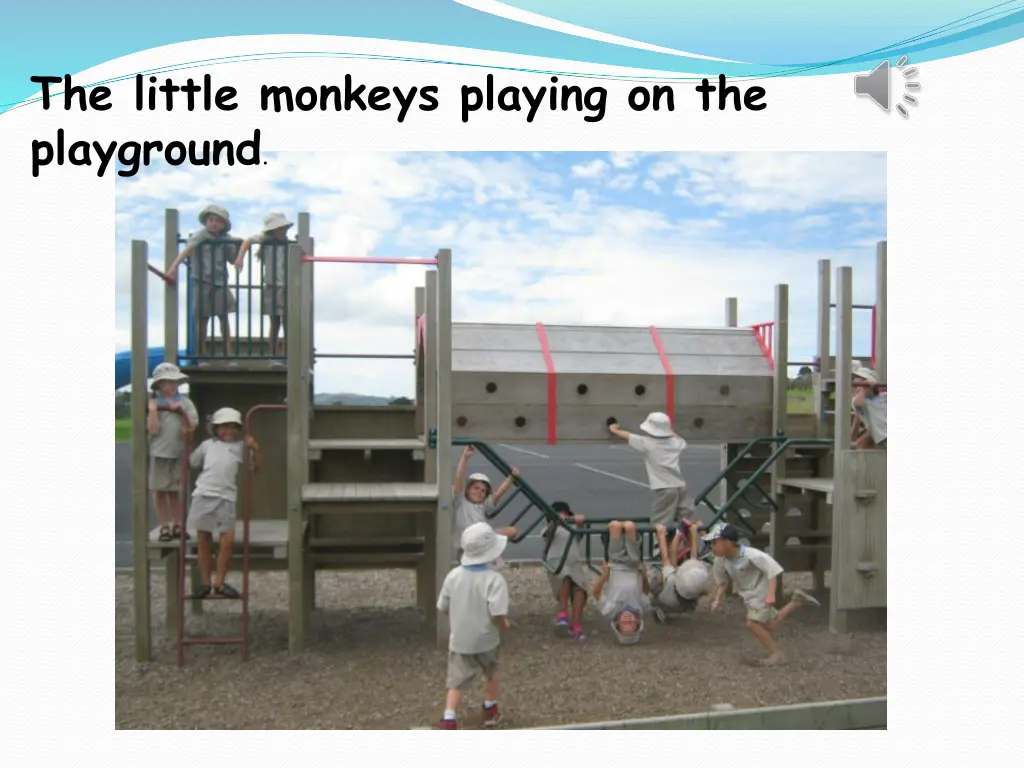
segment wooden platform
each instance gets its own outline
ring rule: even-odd
[[[366,502],[435,502],[438,498],[438,488],[437,484],[419,483],[386,483],[316,483],[304,485],[302,491],[302,502],[307,503],[349,502],[353,503]]]
[[[250,522],[250,555],[269,556],[275,559],[287,559],[288,543],[288,522],[284,520],[256,520]],[[151,557],[163,557],[168,551],[177,550],[180,543],[178,539],[165,542],[159,541],[159,527],[150,530],[148,545]],[[242,550],[243,522],[237,521],[235,529],[234,551],[239,554]],[[192,538],[188,543],[188,549],[191,553],[195,548],[197,533],[191,521],[187,529]]]
[[[423,460],[422,452],[427,448],[425,443],[422,439],[408,438],[380,439],[365,438],[367,439],[316,439],[310,440],[308,453],[310,461],[318,461],[324,451],[362,451],[366,452],[379,451],[411,451],[420,455],[413,457]]]
[[[776,481],[776,493],[780,492],[784,489],[797,489],[803,492],[811,492],[825,494],[827,503],[832,505],[834,488],[834,478],[789,478]]]

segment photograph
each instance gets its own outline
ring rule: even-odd
[[[828,720],[830,703],[848,701],[886,711],[887,152],[817,151],[423,151],[265,151],[261,167],[152,165],[113,182],[115,274],[115,726],[120,729],[530,729],[747,710],[769,713],[736,728],[805,728],[786,707],[804,704],[824,728],[848,726]]]

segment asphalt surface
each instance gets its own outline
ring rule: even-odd
[[[507,462],[516,468],[547,501],[564,500],[576,511],[594,517],[628,517],[645,516],[650,510],[652,497],[642,459],[625,445],[500,445],[494,446]],[[129,443],[115,443],[115,568],[130,568],[132,561],[131,528],[131,455]],[[718,445],[691,444],[682,456],[681,469],[691,489],[696,492],[705,487],[719,471],[720,449]],[[542,541],[536,532],[519,543],[509,546],[507,560],[537,560],[542,552]],[[493,521],[496,527],[509,524],[527,503],[519,496]],[[470,463],[470,472],[479,471],[489,475],[496,486],[500,481],[492,466],[477,456]],[[519,525],[522,530],[534,520],[536,514],[532,509]],[[149,530],[156,526],[155,513],[151,505]],[[453,452],[453,468],[462,453],[459,449]],[[707,520],[698,508],[698,517]]]

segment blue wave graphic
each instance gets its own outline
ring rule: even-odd
[[[329,34],[438,44],[566,60],[562,74],[589,75],[583,63],[656,70],[666,74],[655,79],[669,82],[677,72],[747,78],[867,71],[884,58],[908,55],[914,65],[1003,44],[1024,37],[1024,0],[988,3],[865,0],[859,3],[800,0],[614,0],[504,0],[507,6],[608,34],[695,54],[736,60],[731,63],[647,50],[556,31],[481,11],[450,0],[376,0],[372,3],[346,4],[320,2],[304,4],[301,10],[262,0],[223,0],[213,6],[191,0],[151,8],[123,0],[101,0],[62,10],[60,18],[40,26],[35,7],[23,3],[5,10],[5,66],[0,74],[0,111],[6,110],[40,89],[28,80],[31,75],[64,75],[143,50],[204,37],[270,34]],[[222,59],[180,64],[174,69],[237,61],[227,41]],[[346,56],[329,52],[295,51],[266,57]]]

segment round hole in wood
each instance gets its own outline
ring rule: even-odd
[[[485,389],[487,393],[493,393],[497,391],[497,386],[494,382],[490,382],[485,385]]]
[[[701,417],[696,417],[693,421],[694,428],[699,429],[703,428],[704,423],[704,419]]]
[[[730,392],[730,387],[727,385],[722,385],[719,390],[721,395],[724,396],[728,396]]]
[[[587,394],[588,390],[588,386],[585,384],[579,384],[576,389],[577,393],[582,396]]]
[[[516,427],[521,428],[526,425],[526,421],[525,417],[517,416],[514,422]]]
[[[634,391],[637,396],[641,396],[645,395],[646,391],[646,387],[642,384],[636,386]]]
[[[607,418],[606,423],[607,427],[618,423],[618,419],[614,416],[611,416]]]
[[[460,427],[465,427],[468,422],[467,418],[463,416],[459,416],[456,420],[456,424]]]

